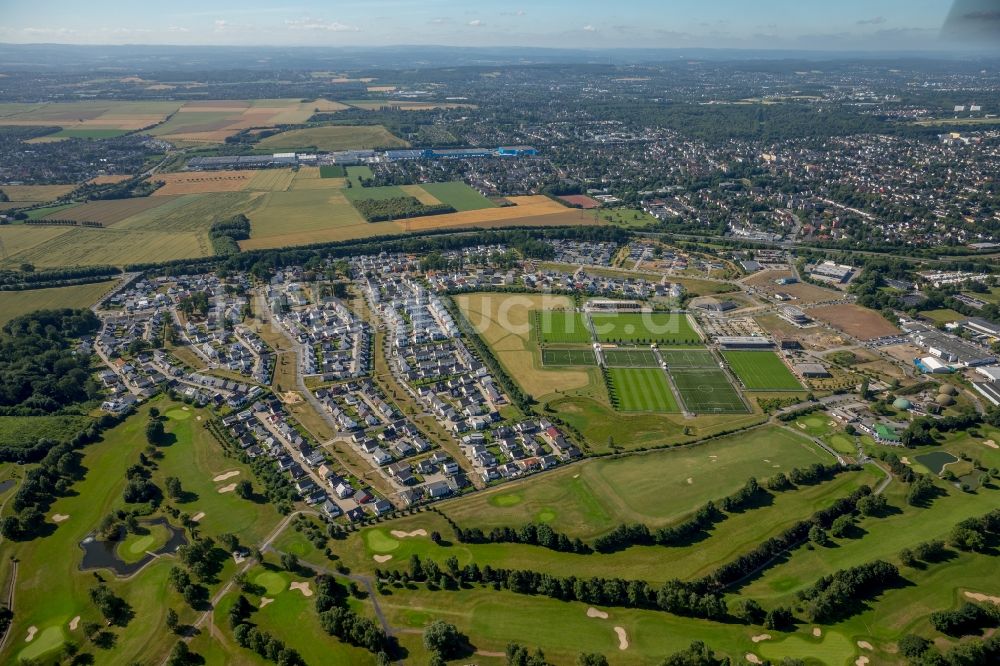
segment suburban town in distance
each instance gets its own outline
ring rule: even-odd
[[[111,0],[87,8],[59,1],[0,7],[0,663],[16,665],[229,666],[994,666],[1000,663],[1000,8],[993,0],[845,0],[833,6],[764,1],[535,3],[378,0],[347,7],[306,0],[291,8],[250,0],[146,6]]]

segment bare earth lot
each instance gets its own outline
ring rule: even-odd
[[[842,304],[811,309],[806,311],[809,316],[824,322],[849,335],[863,341],[873,340],[881,337],[899,334],[900,330],[881,316],[881,314],[870,309],[851,304]]]

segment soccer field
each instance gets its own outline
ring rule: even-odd
[[[593,351],[589,349],[542,349],[542,361],[544,366],[596,366],[596,359]]]
[[[729,413],[746,413],[747,409],[736,389],[732,386],[723,370],[698,369],[696,370],[673,370],[670,374],[688,411],[698,414]]]
[[[687,315],[680,313],[622,313],[618,314],[592,314],[591,318],[599,340],[603,342],[632,343],[653,343],[675,345],[691,345],[700,344],[701,340],[690,324]]]
[[[534,312],[532,320],[536,331],[536,339],[542,344],[563,343],[589,343],[593,340],[582,314],[572,311],[556,311],[544,310]]]
[[[748,390],[795,391],[802,390],[802,386],[781,359],[772,352],[744,351],[732,351],[722,353],[730,368]]]
[[[620,411],[633,412],[661,412],[675,413],[680,411],[670,387],[665,373],[657,368],[614,368],[608,370],[612,401]]]
[[[606,349],[603,352],[607,367],[636,368],[654,368],[659,366],[654,352],[648,349],[632,348],[630,349]]]
[[[667,364],[668,369],[678,369],[713,368],[718,367],[718,363],[712,353],[706,350],[702,349],[693,350],[689,349],[683,350],[661,350],[660,353],[663,359]]]

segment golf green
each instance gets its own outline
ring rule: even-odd
[[[399,541],[389,536],[383,531],[379,529],[372,529],[365,533],[365,541],[368,548],[372,551],[378,553],[387,553],[396,550],[400,545]]]

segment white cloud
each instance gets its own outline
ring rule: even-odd
[[[214,32],[224,32],[230,25],[228,21],[222,19],[218,19],[214,21]]]
[[[857,25],[879,25],[883,24],[887,22],[886,18],[882,16],[878,16],[870,19],[862,20],[857,21]]]
[[[296,30],[339,32],[359,32],[360,28],[342,23],[337,21],[326,21],[317,19],[308,18],[299,20],[286,20],[285,24],[289,29]]]
[[[485,24],[482,20],[478,19],[473,19],[475,20],[469,21],[468,25],[472,27],[480,27],[485,26]]]
[[[588,24],[583,27],[582,30],[588,32],[597,32],[597,28],[595,26],[591,25]]]

